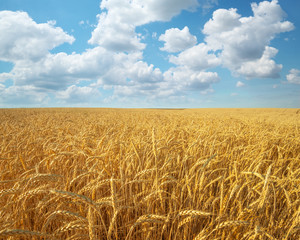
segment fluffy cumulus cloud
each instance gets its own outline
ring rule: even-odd
[[[161,90],[162,92],[161,85],[164,81],[163,75],[160,69],[156,68],[155,69],[153,65],[149,65],[142,61],[138,61],[134,63],[129,63],[131,68],[118,68],[117,75],[123,77],[122,81],[118,83],[100,80],[99,82],[99,86],[103,86],[106,88],[114,90],[113,98],[132,97],[136,97],[151,98],[158,95]]]
[[[75,39],[66,33],[60,28],[55,26],[55,21],[51,21],[47,23],[38,24],[31,19],[26,12],[22,12],[0,11],[0,31],[1,35],[0,42],[0,60],[12,62],[23,60],[38,61],[46,55],[48,51],[64,43],[73,43]]]
[[[15,85],[33,85],[37,87],[45,89],[58,90],[65,88],[68,85],[76,82],[80,80],[87,80],[94,79],[106,73],[110,65],[114,63],[115,59],[115,56],[107,53],[105,49],[98,47],[99,48],[89,49],[81,54],[73,54],[69,55],[65,53],[51,54],[49,53],[38,61],[25,60],[15,61],[15,65],[13,69],[9,74],[5,74],[5,77],[14,80]]]
[[[237,9],[220,9],[215,11],[212,18],[206,23],[202,31],[206,35],[205,40],[208,46],[215,51],[220,50],[221,52],[220,57],[225,67],[229,68],[232,72],[251,78],[275,78],[279,76],[282,66],[276,64],[272,59],[278,53],[276,49],[269,47],[270,41],[278,34],[284,32],[291,31],[294,27],[292,23],[284,20],[285,13],[281,8],[277,0],[270,1],[264,1],[258,4],[254,3],[251,4],[253,16],[247,17],[243,17],[237,13]]]
[[[90,87],[81,87],[74,85],[70,86],[66,89],[66,90],[58,92],[56,98],[60,100],[63,103],[73,103],[78,104],[93,103],[93,101],[99,101],[100,93],[97,89]]]
[[[169,21],[173,17],[179,14],[183,10],[194,10],[199,4],[197,0],[188,0],[184,1],[180,0],[163,0],[165,1],[157,0],[150,0],[146,1],[142,0],[134,0],[136,1],[128,0],[102,0],[100,5],[101,9],[118,13],[117,16],[125,22],[128,22],[137,26],[156,21]]]
[[[207,89],[210,88],[211,84],[219,81],[219,77],[217,73],[213,72],[194,71],[188,68],[184,67],[179,67],[175,68],[172,68],[166,72],[164,74],[167,81],[170,85],[174,85],[176,90],[181,91],[191,91],[200,90],[202,91]]]
[[[197,38],[189,33],[189,28],[186,26],[181,30],[177,28],[173,28],[166,30],[165,34],[162,34],[159,38],[160,41],[164,41],[165,42],[164,47],[160,48],[160,50],[170,52],[179,52],[187,49],[197,44]]]
[[[175,29],[168,29],[165,34],[159,38],[167,42],[162,50],[167,50],[170,52],[175,52],[179,51],[179,47],[181,44],[181,51],[178,55],[169,55],[169,61],[177,66],[171,68],[164,73],[164,82],[160,82],[158,96],[183,96],[187,95],[187,92],[194,91],[199,92],[202,94],[206,94],[212,92],[212,84],[217,83],[220,79],[216,72],[210,72],[206,70],[219,66],[221,64],[221,60],[217,57],[205,43],[201,43],[195,46],[197,40],[193,36],[189,34],[188,28],[184,28],[183,30]],[[177,35],[182,37],[179,41],[171,39]],[[187,38],[191,40],[189,44],[183,44],[183,40],[184,38],[186,43]]]
[[[221,62],[219,58],[213,53],[209,53],[210,49],[206,44],[202,43],[187,49],[177,55],[179,56],[171,55],[169,59],[170,62],[176,65],[176,67],[171,68],[164,73],[164,78],[167,83],[162,86],[175,90],[172,94],[180,95],[189,91],[197,91],[204,94],[211,92],[206,90],[211,90],[213,83],[217,83],[220,79],[216,72],[208,72],[207,70],[214,67],[218,66]]]
[[[134,51],[142,50],[145,48],[145,44],[141,42],[141,37],[135,32],[135,28],[134,24],[131,24],[124,22],[120,19],[118,19],[119,15],[111,16],[111,10],[107,13],[105,12],[99,15],[98,14],[99,23],[97,28],[92,32],[92,37],[89,41],[90,44],[99,45],[109,50],[114,51],[120,51],[118,52],[127,51],[127,52]]]
[[[170,56],[170,62],[176,64],[176,65],[185,66],[196,71],[201,71],[206,69],[215,67],[221,64],[221,60],[214,54],[209,52],[211,49],[206,44],[202,43],[199,44],[186,50],[182,52],[177,56],[173,56],[175,55]]]
[[[182,97],[186,96],[190,92],[198,92],[202,94],[206,94],[212,91],[211,86],[213,83],[217,83],[220,79],[217,73],[213,72],[194,71],[186,67],[179,67],[171,68],[168,71],[164,72],[163,77],[159,74],[161,81],[153,82],[131,81],[124,85],[114,85],[114,97],[139,97],[143,96],[149,99],[169,98],[176,97]]]
[[[154,83],[162,81],[162,74],[159,68],[154,68],[153,64],[149,65],[143,61],[139,61],[135,63],[134,63],[130,69],[128,69],[128,78],[135,82],[150,83]]]
[[[167,0],[163,1],[159,0],[152,0],[148,1],[138,0],[134,1],[128,0],[103,0],[100,6],[103,12],[98,17],[98,25],[94,31],[93,31],[91,39],[89,41],[90,44],[99,45],[109,50],[116,51],[128,51],[126,52],[142,50],[145,48],[145,44],[141,42],[142,38],[135,31],[136,27],[152,22],[159,21],[168,21],[174,16],[179,14],[183,9],[192,10],[199,5],[197,0],[188,0],[184,1],[180,0]]]
[[[286,77],[288,82],[294,84],[300,84],[300,70],[296,69],[291,69],[289,73]]]
[[[109,68],[106,73],[99,77],[98,81],[96,85],[100,87],[103,86],[110,89],[119,86],[123,86],[127,85],[132,88],[135,84],[139,88],[146,85],[154,85],[158,82],[163,80],[162,75],[160,69],[156,68],[151,64],[150,65],[142,60],[143,58],[141,52],[136,52],[128,54],[123,53],[115,54],[114,57],[114,64],[111,64]]]
[[[235,71],[239,74],[244,76],[247,78],[278,78],[280,77],[279,73],[280,73],[282,69],[282,65],[280,64],[276,64],[274,60],[272,60],[273,56],[274,58],[278,52],[278,50],[272,47],[270,47],[266,46],[266,47],[261,58],[250,61],[246,61],[241,63],[240,66],[236,67]]]

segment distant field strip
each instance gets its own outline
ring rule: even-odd
[[[0,239],[111,239],[161,239],[165,240],[216,239],[273,239],[298,240],[300,236],[300,112],[296,109],[183,109],[179,110],[165,109],[0,109]]]

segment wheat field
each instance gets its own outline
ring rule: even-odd
[[[0,239],[127,239],[199,239],[300,239],[300,110],[293,109],[115,109],[0,109]]]

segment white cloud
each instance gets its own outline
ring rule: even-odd
[[[109,50],[121,52],[126,51],[128,52],[133,51],[143,50],[145,48],[145,44],[140,42],[142,40],[139,36],[135,31],[135,25],[130,23],[121,21],[120,16],[116,15],[111,17],[111,10],[107,13],[101,13],[98,17],[99,22],[97,28],[92,32],[92,37],[89,41],[90,44],[99,45]],[[119,14],[118,12],[114,14]]]
[[[300,84],[300,70],[296,69],[291,69],[289,73],[286,77],[288,82],[294,84]]]
[[[142,60],[142,54],[138,52],[134,53],[128,54],[120,54],[116,55],[117,59],[108,72],[104,76],[100,77],[96,85],[95,86],[101,87],[105,89],[114,89],[114,98],[121,97],[135,97],[133,96],[147,97],[155,95],[159,88],[160,83],[164,81],[163,76],[159,68],[155,68],[151,63],[150,65],[143,61]]]
[[[187,49],[181,52],[178,56],[172,55],[170,56],[169,61],[177,66],[170,69],[164,73],[164,82],[160,86],[160,91],[164,93],[164,95],[168,94],[180,96],[184,96],[187,91],[196,91],[202,94],[207,94],[212,92],[212,84],[217,82],[221,80],[216,72],[207,72],[206,69],[213,68],[221,64],[220,60],[214,53],[209,53],[211,50],[206,44],[202,43]]]
[[[201,43],[180,53],[178,56],[174,56],[174,55],[170,57],[170,62],[181,66],[186,66],[196,71],[201,71],[206,69],[215,67],[221,64],[221,60],[214,54],[208,52],[211,50],[206,44],[202,43]]]
[[[238,81],[236,85],[236,87],[242,87],[246,85],[242,82],[240,81]]]
[[[194,46],[197,42],[197,38],[189,33],[189,28],[186,26],[181,30],[177,28],[173,28],[166,30],[165,34],[162,34],[159,38],[160,41],[164,41],[165,42],[164,47],[160,48],[160,50],[170,52],[177,52],[182,51]]]
[[[202,94],[207,94],[213,92],[210,85],[219,81],[219,77],[217,73],[211,72],[197,72],[184,68],[178,67],[176,68],[172,68],[165,72],[161,81],[156,82],[152,83],[146,82],[137,82],[131,81],[126,85],[117,85],[113,86],[114,92],[113,99],[134,98],[142,97],[145,101],[145,99],[149,101],[153,100],[162,99],[178,98],[186,96],[188,92],[198,92]]]
[[[206,41],[210,43],[211,47],[215,48],[216,50],[221,48],[222,47],[222,43],[220,42],[221,38],[225,38],[221,34],[228,31],[232,31],[234,28],[238,27],[242,24],[239,20],[241,16],[237,13],[237,9],[230,8],[229,10],[225,9],[219,9],[215,11],[214,10],[213,16],[204,26],[203,33],[207,35]],[[216,35],[217,39],[214,41],[213,37],[210,36],[215,35]]]
[[[228,9],[230,10],[220,9],[215,11],[212,18],[204,25],[203,33],[206,34],[205,41],[210,48],[216,51],[221,51],[220,56],[224,66],[228,68],[234,73],[244,75],[248,78],[262,77],[265,78],[270,78],[278,77],[281,69],[281,65],[277,65],[271,58],[277,54],[276,49],[268,47],[272,39],[278,34],[284,32],[291,31],[294,27],[292,23],[287,21],[283,21],[285,14],[276,0],[270,1],[264,1],[258,4],[254,3],[250,5],[255,16],[243,17],[237,13],[237,9]],[[258,70],[256,67],[260,64]]]
[[[169,88],[173,88],[180,92],[185,91],[199,91],[199,90],[203,91],[209,88],[210,88],[211,84],[218,82],[220,80],[218,74],[214,72],[212,72],[194,71],[186,67],[175,67],[177,68],[172,68],[165,72],[164,75],[165,79],[168,84]]]
[[[0,88],[0,104],[2,104],[5,106],[22,105],[20,106],[33,105],[38,105],[43,106],[43,104],[46,104],[49,99],[48,94],[33,86],[11,86],[7,88]]]
[[[116,54],[109,53],[104,49],[100,47],[86,50],[83,54],[73,54],[69,55],[65,53],[52,54],[48,54],[38,61],[24,60],[20,61],[16,61],[13,69],[10,73],[5,75],[6,79],[12,79],[16,85],[32,85],[39,88],[57,90],[65,88],[66,86],[82,80],[89,80],[96,79],[101,76],[105,75],[117,60]]]
[[[278,78],[280,77],[279,73],[280,73],[282,69],[282,65],[280,64],[276,64],[274,60],[271,59],[277,54],[278,50],[272,47],[267,46],[261,58],[256,60],[243,62],[241,65],[236,67],[235,72],[244,76],[247,78]]]
[[[74,54],[69,55],[65,53],[51,54],[47,54],[44,58],[39,61],[35,62],[29,60],[25,61],[17,61],[14,66],[13,70],[9,73],[4,73],[0,74],[0,80],[4,81],[11,78],[16,86],[21,86],[31,85],[49,91],[63,90],[72,85],[77,84],[81,81],[99,80],[97,86],[112,85],[124,85],[128,84],[128,79],[132,82],[145,82],[153,83],[162,80],[162,74],[159,69],[142,61],[142,52],[136,52],[128,54],[111,52],[101,47],[96,47],[87,50],[81,54]]]
[[[46,55],[48,51],[66,42],[72,44],[75,39],[66,33],[60,28],[54,26],[56,21],[49,21],[48,23],[38,24],[31,19],[26,12],[22,12],[0,11],[0,31],[1,35],[0,42],[0,60],[14,62],[24,60],[38,61]]]
[[[128,70],[128,74],[126,74],[131,80],[135,82],[152,83],[158,82],[162,81],[162,75],[161,71],[157,68],[154,69],[154,67],[152,64],[150,65],[142,61],[139,61],[131,65],[133,66],[129,69]]]
[[[60,100],[64,103],[68,103],[83,104],[89,102],[97,101],[101,94],[100,93],[97,89],[90,87],[80,87],[73,85],[71,86],[70,86],[64,91],[60,91],[56,94],[56,98]]]
[[[151,63],[150,65],[142,60],[142,52],[135,52],[128,54],[120,53],[114,55],[114,63],[110,65],[109,70],[99,78],[98,82],[98,86],[116,86],[120,85],[121,86],[128,85],[132,86],[137,85],[139,89],[143,85],[155,84],[158,82],[163,80],[162,74],[159,68],[155,68]]]
[[[98,82],[98,86],[104,86],[105,89],[114,89],[114,99],[122,97],[137,97],[150,98],[157,95],[160,90],[160,84],[164,81],[163,76],[160,70],[152,65],[148,65],[148,64],[142,61],[131,61],[129,60],[123,67],[119,66],[111,70],[112,74],[116,73],[116,76],[109,74],[108,75],[112,76],[112,79],[107,78],[100,79]],[[118,82],[114,82],[115,78],[116,77],[122,78]]]
[[[123,22],[127,22],[139,26],[150,22],[157,21],[169,21],[173,17],[179,14],[183,10],[195,10],[199,5],[197,0],[188,0],[184,1],[180,0],[163,0],[165,1],[157,0],[147,0],[149,1],[141,0],[137,0],[133,1],[129,0],[103,0],[100,6],[102,10],[106,10],[111,11],[114,13],[118,13],[117,15]]]
[[[103,0],[100,6],[103,12],[98,17],[98,25],[94,31],[93,31],[91,39],[89,41],[90,44],[99,45],[109,50],[116,51],[125,51],[127,52],[141,50],[145,49],[145,44],[141,42],[142,38],[135,32],[135,27],[156,21],[168,21],[174,16],[180,13],[184,9],[191,10],[198,6],[197,0],[189,0],[185,1],[179,0],[164,0],[166,1],[156,0],[147,1],[139,0],[134,1],[128,0]]]

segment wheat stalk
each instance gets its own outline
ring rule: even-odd
[[[187,215],[192,216],[210,216],[215,215],[209,212],[207,212],[196,210],[185,210],[180,212],[179,211],[178,216],[183,216]]]

